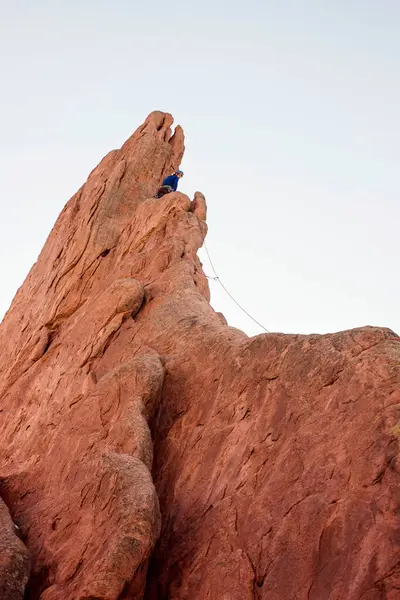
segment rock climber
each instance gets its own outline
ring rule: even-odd
[[[155,197],[160,198],[166,194],[170,193],[174,191],[177,191],[179,179],[185,174],[180,170],[178,170],[169,176],[165,178]]]

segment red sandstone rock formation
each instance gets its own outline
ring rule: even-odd
[[[28,580],[30,572],[30,556],[24,544],[18,539],[16,526],[13,523],[7,508],[0,498],[0,596],[1,600],[17,600],[23,597],[26,584]]]
[[[152,197],[164,175],[179,165],[183,152],[183,133],[179,127],[171,137],[171,116],[154,112],[120,150],[111,152],[90,175],[88,181],[66,205],[29,276],[18,292],[0,330],[1,437],[0,491],[32,556],[33,566],[28,588],[30,600],[125,599],[214,600],[371,600],[400,598],[399,478],[400,392],[400,339],[388,329],[368,328],[324,336],[265,334],[251,338],[227,325],[209,305],[209,289],[196,254],[206,234],[206,204],[200,192],[192,200],[178,192],[157,200]]]

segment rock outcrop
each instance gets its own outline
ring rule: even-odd
[[[400,598],[399,478],[400,394],[400,342],[392,331],[371,327],[323,336],[264,334],[249,339],[243,332],[229,327],[209,304],[209,288],[196,253],[207,234],[205,197],[197,191],[194,200],[177,191],[157,200],[152,197],[164,175],[180,164],[184,148],[183,131],[178,127],[172,136],[170,115],[154,112],[120,149],[109,153],[63,210],[38,259],[18,293],[0,328],[1,449],[0,490],[33,560],[28,590],[30,600],[120,599],[178,600],[298,600],[371,600]]]
[[[28,551],[22,542],[18,537],[18,529],[13,522],[6,506],[0,497],[0,596],[1,600],[23,600],[25,589],[30,573],[30,556]]]

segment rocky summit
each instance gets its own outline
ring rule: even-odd
[[[154,111],[120,149],[109,152],[63,209],[38,259],[16,296],[0,327],[0,595],[2,600],[126,600],[376,600],[400,598],[400,340],[391,330],[369,327],[327,335],[262,334],[251,338],[230,326],[210,305],[208,283],[197,255],[207,233],[205,197],[198,191],[192,200],[179,191],[153,198],[164,177],[179,167],[184,151],[184,134],[169,114]]]

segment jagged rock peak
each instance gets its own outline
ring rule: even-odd
[[[244,333],[227,325],[225,318],[210,307],[208,283],[197,255],[207,233],[205,196],[197,191],[193,200],[179,191],[157,199],[153,197],[164,176],[180,165],[185,139],[179,126],[172,135],[172,116],[154,111],[120,149],[110,152],[66,205],[0,327],[0,498],[0,575],[6,600],[22,600],[31,558],[32,566],[25,594],[31,600],[123,599],[220,600],[375,600],[399,598],[400,566],[399,515],[400,340],[391,330],[369,327],[327,335],[263,334],[250,339]],[[22,539],[17,539],[7,507]]]

